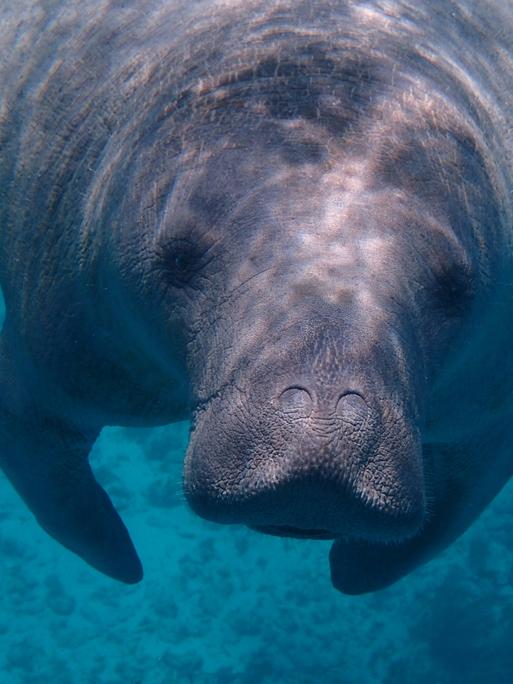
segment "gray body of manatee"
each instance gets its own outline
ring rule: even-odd
[[[465,530],[511,476],[513,371],[510,350],[512,324],[513,12],[507,3],[422,1],[182,0],[93,0],[0,3],[0,278],[7,310],[0,346],[0,464],[41,525],[56,539],[104,573],[128,583],[140,580],[143,571],[126,529],[89,467],[88,453],[103,425],[156,425],[191,418],[191,437],[185,461],[184,484],[190,507],[206,518],[223,523],[241,523],[270,534],[334,540],[330,555],[332,582],[341,592],[356,593],[381,589],[434,556]]]

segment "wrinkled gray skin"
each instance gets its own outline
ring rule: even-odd
[[[0,348],[0,463],[43,527],[55,538],[103,572],[125,582],[139,581],[143,571],[124,525],[92,475],[86,456],[103,425],[153,425],[193,418],[185,466],[185,490],[192,509],[212,521],[242,523],[271,534],[335,540],[330,555],[332,581],[339,590],[357,594],[386,586],[436,554],[464,531],[510,477],[513,465],[510,443],[513,378],[510,356],[512,297],[513,12],[505,2],[345,2],[341,0],[100,0],[27,2],[0,1],[0,278],[8,310]]]

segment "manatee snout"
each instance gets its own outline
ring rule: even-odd
[[[242,523],[268,534],[313,539],[361,539],[381,543],[400,542],[415,535],[423,525],[426,513],[421,447],[417,426],[407,409],[383,385],[383,377],[363,377],[363,367],[372,367],[368,359],[358,367],[354,358],[344,363],[343,352],[325,348],[314,353],[308,362],[295,363],[291,351],[289,363],[248,374],[246,381],[235,382],[197,411],[186,461],[185,488],[190,505],[200,515],[215,522]]]

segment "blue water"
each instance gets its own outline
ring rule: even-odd
[[[8,684],[158,684],[187,683],[372,684],[477,684],[511,682],[513,673],[513,487],[508,487],[467,534],[439,559],[385,591],[361,597],[346,597],[331,589],[327,556],[330,543],[265,538],[242,528],[214,526],[189,513],[181,495],[181,464],[187,437],[187,423],[154,430],[105,429],[92,454],[93,467],[124,517],[145,566],[145,579],[137,586],[120,585],[96,573],[45,535],[4,479],[0,480],[0,645],[0,682]]]

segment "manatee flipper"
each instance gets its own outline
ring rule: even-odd
[[[406,575],[441,551],[445,544],[441,543],[430,543],[426,540],[425,535],[408,540],[401,544],[386,545],[359,540],[351,540],[337,539],[333,544],[330,551],[331,580],[334,587],[343,593],[353,595],[376,591],[387,587]]]
[[[15,488],[27,504],[42,527],[58,541],[101,572],[123,582],[134,583],[142,579],[142,567],[127,530],[103,488],[96,482],[88,461],[88,453],[99,431],[83,431],[66,420],[52,416],[20,399],[16,381],[3,353],[0,338],[0,465]]]

